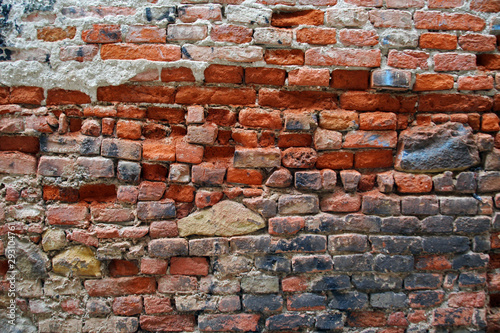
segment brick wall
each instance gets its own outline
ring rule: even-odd
[[[500,332],[500,117],[500,3],[496,0],[297,0],[129,1],[25,0],[0,3],[0,332],[61,332],[256,331],[328,331],[393,333],[414,332]],[[17,276],[8,259],[16,261]]]

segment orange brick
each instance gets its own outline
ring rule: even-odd
[[[123,120],[118,120],[117,124],[116,125],[116,133],[117,137],[122,138],[136,140],[136,139],[140,139],[142,131],[141,124],[140,122]]]
[[[101,47],[101,58],[104,60],[112,59],[123,60],[131,60],[144,59],[152,61],[165,61],[163,62],[180,60],[181,54],[180,46],[176,45],[146,44],[108,44]]]
[[[319,10],[303,10],[305,11],[281,12],[273,13],[271,20],[271,25],[279,27],[287,27],[301,25],[322,25],[324,20],[324,15],[323,11]]]
[[[317,45],[331,45],[336,43],[336,29],[332,28],[303,28],[296,31],[296,36],[297,42],[303,43],[307,43]]]
[[[207,67],[204,72],[205,80],[206,83],[233,83],[238,84],[242,83],[243,79],[244,73],[243,67],[237,66],[232,66],[220,65],[212,64]]]
[[[221,42],[244,43],[248,43],[252,41],[253,30],[249,28],[243,26],[231,25],[223,24],[225,25],[213,25],[211,32],[211,39],[214,41]]]
[[[97,43],[101,44],[106,43],[116,43],[122,41],[121,30],[120,25],[109,25],[97,24],[92,26],[94,27],[89,30],[84,30],[82,33],[82,40],[87,43]]]
[[[128,43],[166,43],[166,29],[155,26],[142,26],[136,25],[138,26],[130,26],[127,34],[124,40]]]
[[[44,89],[39,87],[34,87],[20,86],[18,87],[12,87],[10,93],[10,103],[17,104],[25,104],[40,105],[43,100],[45,99],[44,94]]]
[[[303,65],[305,57],[303,51],[298,49],[266,49],[265,53],[264,58],[267,64],[280,65]]]
[[[242,184],[251,185],[261,185],[262,183],[263,177],[260,171],[255,169],[246,169],[228,168],[227,173],[227,182],[230,183]]]
[[[357,168],[370,168],[368,169],[377,168],[389,168],[393,167],[394,163],[393,158],[393,154],[392,150],[370,150],[366,151],[362,151],[356,152],[355,156],[355,160],[354,167]]]
[[[89,96],[82,92],[74,90],[67,90],[56,88],[48,90],[47,95],[47,102],[46,100],[47,105],[53,105],[74,104],[87,104],[92,102]]]
[[[457,36],[455,35],[443,33],[424,33],[420,36],[419,43],[420,48],[436,49],[447,50],[455,50],[457,47]]]
[[[163,68],[161,71],[161,81],[164,82],[195,82],[195,78],[193,74],[191,69],[186,67],[178,67],[174,68]]]
[[[310,86],[328,86],[330,78],[330,73],[328,69],[324,68],[314,68],[303,67],[290,71],[288,74],[289,81],[288,82],[289,85]]]
[[[413,88],[414,91],[429,91],[446,90],[453,89],[454,83],[454,79],[452,75],[446,74],[416,74],[416,79]]]
[[[72,26],[64,28],[55,27],[44,27],[37,30],[37,38],[46,42],[53,42],[62,40],[67,39],[73,39],[76,34],[76,27]]]
[[[353,167],[354,154],[350,152],[330,152],[328,153],[320,154],[317,159],[316,166],[319,169],[349,169]]]
[[[285,80],[286,76],[286,71],[282,69],[277,68],[255,67],[246,67],[245,70],[245,82],[248,84],[278,85],[284,85]]]
[[[478,76],[465,76],[459,77],[457,82],[458,84],[458,90],[488,90],[493,89],[494,81],[493,77],[485,75],[480,75]]]

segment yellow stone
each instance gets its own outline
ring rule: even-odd
[[[74,246],[56,255],[52,260],[53,271],[56,273],[68,276],[84,276],[101,277],[101,265],[100,261],[96,259],[94,252],[88,247],[84,246]]]

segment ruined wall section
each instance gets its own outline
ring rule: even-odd
[[[339,331],[350,332],[498,332],[500,328],[500,135],[500,52],[500,4],[493,0],[307,0],[133,1],[0,1],[0,332],[100,332]],[[19,275],[13,275],[8,259],[15,259]],[[8,323],[15,312],[15,326]]]

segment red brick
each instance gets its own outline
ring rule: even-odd
[[[324,68],[315,68],[301,67],[301,68],[293,70],[288,73],[288,83],[291,87],[293,85],[306,86],[328,86],[330,78],[330,73],[328,69]]]
[[[282,148],[297,147],[310,147],[312,143],[312,136],[309,134],[282,133],[281,133],[278,139],[278,147]]]
[[[390,49],[388,59],[388,65],[394,67],[398,68],[415,69],[417,68],[428,69],[428,62],[429,54],[421,51],[407,50],[403,51],[391,50]]]
[[[485,307],[486,295],[484,291],[479,291],[477,292],[454,292],[449,295],[448,304],[449,306],[455,308],[464,307],[471,308],[469,307],[480,308]]]
[[[416,74],[416,79],[413,88],[414,91],[427,91],[446,90],[453,89],[454,83],[454,79],[452,75],[446,74]]]
[[[131,26],[128,28],[128,32],[124,40],[128,43],[166,43],[166,31],[164,28],[160,28],[156,26],[144,26],[139,25],[135,26]]]
[[[420,36],[419,40],[419,44],[420,48],[436,49],[445,50],[455,50],[457,47],[457,36],[455,35],[444,33],[434,33],[424,33]]]
[[[459,77],[457,81],[458,85],[458,90],[488,90],[493,89],[494,82],[493,77],[485,75],[479,75],[477,76],[463,76]]]
[[[206,83],[232,83],[239,84],[243,82],[243,78],[244,74],[243,67],[237,66],[232,66],[220,65],[212,64],[207,67],[204,72],[205,80]]]
[[[199,275],[204,276],[208,275],[209,267],[209,263],[205,257],[172,257],[170,264],[170,274],[175,275]]]
[[[153,106],[147,107],[146,117],[150,119],[163,121],[172,124],[176,124],[183,123],[185,118],[185,110],[179,108],[159,107]]]
[[[336,69],[332,71],[331,78],[331,88],[350,90],[365,90],[369,88],[369,83],[370,71],[362,70],[348,70]]]
[[[494,70],[499,70],[500,68],[500,55],[498,54],[478,54],[477,57],[477,62],[478,66],[483,66],[487,69]]]
[[[317,160],[317,155],[315,150],[311,148],[298,148],[292,147],[294,148],[289,148],[282,152],[282,163],[284,167],[291,168],[299,168],[303,169],[306,168],[313,168]]]
[[[101,44],[104,43],[115,43],[123,41],[121,35],[121,30],[119,25],[113,25],[95,24],[92,29],[88,30],[84,30],[82,33],[82,40],[87,43],[97,43]]]
[[[180,60],[181,56],[180,46],[176,45],[146,44],[108,44],[102,46],[100,54],[103,60],[115,59],[120,60],[131,60],[144,59],[152,61],[163,61],[163,62]]]
[[[119,315],[130,316],[142,313],[143,304],[142,301],[142,297],[138,296],[126,296],[124,297],[118,297],[113,300],[112,308],[114,314]]]
[[[387,323],[390,326],[398,326],[407,327],[409,324],[407,320],[404,312],[393,312],[395,313],[391,313],[388,318]]]
[[[444,13],[436,11],[416,11],[414,15],[415,27],[418,29],[441,30],[458,30],[479,31],[483,29],[486,24],[484,20],[477,16],[469,14],[448,13]]]
[[[327,195],[321,199],[320,205],[321,211],[332,212],[356,212],[360,210],[361,206],[361,196],[357,194],[347,193],[342,192],[344,191],[336,191],[335,193]]]
[[[346,152],[343,151],[339,152],[334,152],[324,153],[319,155],[315,166],[319,169],[349,169],[353,167],[354,154],[351,152]]]
[[[264,59],[267,64],[280,65],[303,65],[305,57],[304,55],[304,51],[297,49],[266,49]]]
[[[368,112],[366,113],[360,113],[359,117],[360,121],[360,130],[396,130],[396,121],[397,121],[395,113],[379,112]]]
[[[57,88],[53,88],[48,90],[47,95],[47,99],[46,101],[47,105],[52,105],[75,104],[87,104],[92,102],[89,96],[82,92],[74,90],[66,90]]]
[[[233,126],[236,122],[236,113],[224,108],[210,108],[207,115],[206,122],[214,123],[215,124],[219,126]]]
[[[278,90],[266,88],[259,89],[259,105],[280,108],[307,109],[336,109],[337,95],[332,93],[320,91],[292,91]]]
[[[495,132],[500,130],[500,126],[499,124],[500,120],[498,116],[496,114],[492,113],[482,114],[481,130],[485,132]]]
[[[116,135],[120,138],[131,139],[135,140],[136,139],[140,139],[142,132],[141,123],[133,121],[122,120],[118,120],[117,124],[116,125]]]
[[[98,45],[87,45],[79,46],[73,45],[75,46],[71,46],[61,47],[59,56],[61,61],[70,61],[72,60],[80,62],[88,61],[92,61],[98,53],[99,49]]]
[[[10,88],[8,87],[0,87],[0,104],[8,104],[9,102],[10,92]],[[0,110],[0,114],[3,114],[4,112]]]
[[[159,297],[155,296],[145,296],[144,299],[144,305],[145,313],[148,314],[157,314],[161,313],[172,312],[173,310],[170,299],[168,298]]]
[[[202,162],[204,154],[204,147],[202,146],[189,144],[184,142],[178,142],[176,146],[176,161],[185,163],[198,164]]]
[[[339,33],[339,38],[342,43],[346,46],[373,46],[378,44],[378,34],[374,31],[369,30],[353,29],[342,29]]]
[[[178,231],[176,222],[172,221],[163,221],[161,222],[152,222],[150,226],[150,230],[149,235],[150,233],[151,238],[158,238],[175,237],[178,235]]]
[[[65,28],[53,27],[45,27],[37,29],[37,39],[42,40],[46,42],[53,42],[62,40],[67,39],[73,39],[76,34],[76,27],[70,26]]]
[[[80,300],[76,299],[67,299],[61,302],[61,309],[65,312],[72,314],[79,315],[83,315],[85,312],[83,308],[82,308],[80,304]]]
[[[275,146],[276,136],[275,138],[275,133],[272,131],[262,131],[259,138],[259,145],[262,147],[268,147]]]
[[[353,312],[349,313],[348,317],[346,322],[347,326],[354,327],[380,327],[386,325],[386,316],[383,312],[371,311],[365,311],[361,312]]]
[[[362,151],[356,152],[354,166],[357,170],[357,168],[389,168],[393,167],[394,163],[393,158],[393,154],[392,150],[370,150],[366,151]]]
[[[54,200],[66,202],[78,202],[78,190],[70,187],[60,187],[47,185],[43,187],[43,198],[45,201]]]
[[[255,104],[256,96],[255,90],[248,88],[243,88],[239,89],[218,87],[192,87],[185,86],[178,88],[175,99],[175,103],[186,104],[211,104],[234,105],[251,105]]]
[[[340,98],[340,105],[343,109],[363,111],[387,111],[398,112],[401,108],[401,104],[399,100],[395,97],[389,94],[383,94],[381,93],[377,94],[365,92],[360,92],[350,91],[343,94]]]
[[[473,54],[446,53],[445,53],[440,54],[436,54],[434,57],[435,71],[450,71],[471,70],[476,68],[476,56]]]
[[[273,13],[271,20],[271,25],[279,27],[287,27],[301,25],[323,25],[324,17],[323,11],[319,10],[302,10],[304,11],[285,12],[281,12]]]
[[[415,268],[421,270],[448,270],[452,269],[452,263],[444,256],[423,256],[421,257],[417,257],[415,260]]]
[[[132,261],[113,259],[115,260],[111,260],[108,266],[109,273],[111,277],[116,277],[131,276],[136,275],[139,273],[139,269],[136,263]]]
[[[163,68],[161,71],[161,81],[164,82],[195,82],[195,78],[193,74],[191,69],[186,67],[174,67],[170,68]]]
[[[276,217],[269,219],[269,234],[274,235],[290,235],[295,234],[305,227],[305,222],[304,218],[299,216],[289,216],[287,217]]]
[[[463,5],[463,1],[465,0],[429,0],[429,8],[453,8],[460,7]]]
[[[427,94],[419,96],[419,111],[428,112],[482,112],[491,110],[493,103],[492,99],[487,96],[455,94]]]
[[[468,51],[481,52],[494,51],[496,48],[496,41],[497,43],[496,37],[491,35],[473,34],[467,34],[459,37],[458,42],[462,49]]]
[[[432,326],[468,326],[472,324],[474,312],[473,308],[440,308],[433,311],[433,315]]]
[[[157,275],[165,275],[167,271],[168,264],[166,260],[153,258],[142,258],[140,271],[142,274]]]
[[[296,36],[297,42],[303,43],[307,43],[317,45],[331,45],[336,43],[336,29],[332,28],[303,28],[296,31]]]
[[[286,76],[286,71],[282,69],[275,68],[257,67],[246,67],[245,70],[245,83],[250,84],[278,85],[284,85],[285,80]]]
[[[241,44],[242,43],[248,43],[252,41],[253,30],[249,28],[242,26],[223,24],[225,25],[216,25],[212,26],[211,34],[210,35],[212,40],[218,42],[229,42]]]
[[[203,5],[185,6],[185,5],[178,8],[178,12],[179,18],[182,22],[187,23],[192,23],[198,20],[204,20],[217,21],[221,20],[221,9],[220,5]]]
[[[140,327],[145,330],[150,331],[194,331],[196,324],[196,320],[194,315],[179,315],[162,315],[158,316],[142,315],[140,317]]]
[[[394,175],[395,182],[400,193],[426,193],[432,191],[432,179],[430,176],[421,174],[409,174],[397,172]]]
[[[25,104],[40,105],[45,98],[44,96],[44,92],[43,88],[35,87],[20,86],[18,87],[12,87],[10,91],[10,103],[15,104]]]
[[[201,209],[212,206],[219,202],[223,197],[224,193],[222,192],[212,192],[200,190],[196,193],[195,201],[196,205],[199,209]]]
[[[39,150],[39,137],[23,136],[5,136],[1,135],[0,138],[0,151],[17,151],[25,153],[31,153],[36,154]]]
[[[474,11],[485,12],[496,13],[500,12],[500,5],[498,1],[490,0],[472,0],[470,5],[470,9]]]
[[[293,276],[287,276],[289,277],[284,277],[282,280],[282,288],[283,292],[294,292],[305,291],[307,288],[307,281],[305,277]]]
[[[165,193],[164,198],[167,198],[175,200],[177,202],[192,202],[194,199],[196,189],[192,186],[188,185],[179,185],[171,184]]]
[[[112,184],[85,184],[80,187],[79,192],[79,196],[81,200],[92,202],[91,201],[103,202],[112,201],[116,200],[116,186]]]
[[[311,48],[305,52],[305,64],[315,66],[343,66],[366,67],[379,67],[381,64],[381,51],[377,49],[366,50],[358,49],[346,49],[348,48],[339,49]]]
[[[394,131],[360,131],[352,131],[347,133],[344,139],[343,147],[346,148],[395,148],[397,143],[397,133]]]
[[[15,152],[0,152],[0,173],[17,174],[35,174],[37,165],[36,157],[27,154]]]
[[[146,164],[142,164],[141,174],[142,178],[146,180],[157,181],[165,181],[168,172],[168,168],[162,165],[158,164],[150,164],[144,163]]]
[[[129,85],[120,85],[118,86],[113,86],[97,87],[97,97],[98,101],[113,102],[151,103],[174,103],[174,96],[175,88],[163,86],[151,86]]]
[[[229,183],[243,184],[250,185],[262,185],[263,177],[260,171],[255,169],[246,169],[228,168],[227,173],[227,177],[226,181]]]
[[[84,283],[85,288],[90,296],[94,297],[111,296],[117,296],[135,294],[150,294],[156,292],[156,282],[154,277],[123,277],[121,278],[108,278],[97,280],[86,280]]]
[[[248,127],[252,127],[274,129],[281,129],[282,125],[281,115],[279,111],[268,111],[261,109],[245,108],[239,112],[239,123],[244,126]]]
[[[205,315],[199,316],[199,326],[201,331],[213,332],[224,331],[224,332],[229,331],[244,332],[257,331],[259,327],[259,323],[260,315],[256,314],[230,314],[226,315],[222,314],[216,314],[212,315]]]

